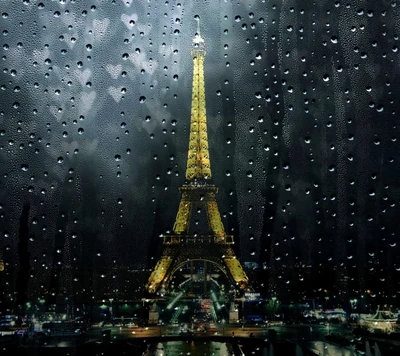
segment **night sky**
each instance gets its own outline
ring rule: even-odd
[[[138,267],[154,265],[162,249],[162,235],[172,229],[180,198],[178,187],[184,183],[190,119],[192,64],[190,50],[196,29],[195,14],[201,17],[201,35],[206,42],[205,78],[209,143],[214,184],[220,187],[217,199],[227,232],[235,234],[237,253],[242,262],[256,262],[276,272],[280,267],[301,264],[317,267],[357,265],[362,272],[372,262],[399,270],[399,177],[398,116],[400,112],[399,61],[400,3],[395,1],[270,0],[138,1],[56,1],[2,1],[0,24],[1,60],[0,89],[0,251],[8,269],[18,268],[21,255],[19,249],[21,220],[27,216],[29,269],[36,272],[28,283],[56,286],[49,269],[66,267],[100,269],[105,266]],[[6,291],[12,291],[18,278],[12,271]]]

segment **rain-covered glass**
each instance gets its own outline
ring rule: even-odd
[[[400,263],[399,251],[400,153],[398,144],[400,103],[399,1],[211,0],[84,0],[3,0],[0,6],[0,328],[8,330],[11,324],[32,332],[55,320],[85,323],[88,328],[97,323],[149,323],[153,317],[164,324],[181,323],[182,297],[198,298],[199,310],[207,310],[216,325],[253,319],[296,322],[312,310],[335,310],[350,323],[352,316],[384,310],[394,320],[399,306]],[[190,149],[195,113],[205,101],[206,139],[193,140],[192,163]],[[207,164],[209,158],[210,170],[194,178],[187,173],[190,165]],[[204,83],[194,69],[199,58],[203,58]],[[166,277],[151,275],[156,266],[165,266]],[[161,281],[156,290],[148,289],[152,279]],[[199,233],[202,226],[210,226],[211,235]],[[198,309],[189,307],[192,323]],[[187,210],[179,204],[193,204]]]

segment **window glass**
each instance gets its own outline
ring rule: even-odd
[[[194,271],[216,276],[229,296],[225,312],[228,319],[229,304],[243,306],[234,298],[255,292],[258,303],[251,305],[248,313],[277,319],[294,305],[307,309],[342,309],[344,313],[374,313],[378,307],[395,310],[398,306],[399,272],[398,222],[399,209],[398,88],[399,70],[399,3],[395,1],[367,2],[285,0],[205,1],[64,0],[56,1],[2,1],[0,23],[0,201],[1,315],[72,317],[90,315],[99,322],[128,315],[139,319],[148,296],[148,276],[172,245],[163,244],[166,236],[186,235],[199,240],[203,226],[210,228],[212,239],[231,239],[228,250],[204,242],[211,253],[207,257],[198,242],[183,252],[169,255],[175,261],[196,260]],[[212,178],[187,179],[189,140],[196,111],[205,104],[207,137],[194,141],[194,163],[208,151]],[[182,263],[165,286],[154,295],[161,298],[189,278],[191,265]],[[204,83],[193,70],[195,58],[204,58]],[[175,229],[179,210],[190,227],[179,232]],[[196,199],[185,187],[204,184],[212,186],[206,193],[198,187]],[[185,198],[195,201],[192,210],[179,209]],[[199,30],[204,43],[192,42]],[[239,262],[227,262],[225,252]],[[152,304],[147,302],[147,312],[151,312]],[[201,264],[209,258],[210,267]]]

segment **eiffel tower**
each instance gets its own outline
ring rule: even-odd
[[[172,277],[181,267],[191,262],[191,275],[194,261],[201,261],[204,265],[204,271],[207,271],[207,264],[212,264],[223,272],[235,289],[244,290],[248,287],[248,278],[236,256],[231,246],[234,242],[232,235],[226,235],[216,200],[217,187],[210,182],[212,177],[208,145],[207,124],[205,98],[204,75],[205,43],[200,34],[199,18],[197,20],[197,32],[193,41],[193,46],[191,53],[193,60],[193,76],[190,133],[185,184],[180,187],[181,199],[172,233],[164,236],[163,241],[164,249],[161,257],[150,276],[146,286],[147,292],[152,293],[167,290]]]

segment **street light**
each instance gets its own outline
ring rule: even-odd
[[[244,329],[245,319],[245,296],[243,295],[241,299],[242,305],[242,329]]]
[[[355,308],[356,310],[358,300],[356,299],[352,299],[350,300],[352,311],[353,313],[353,309],[355,312]]]
[[[110,307],[109,307],[111,323],[112,323],[113,317],[113,307],[112,303],[114,299],[113,298],[109,298],[110,303]]]
[[[350,301],[351,305],[351,309],[353,310],[351,310],[352,314],[356,311],[357,305],[358,300],[356,299],[351,299]],[[359,321],[359,316],[357,319],[357,324]]]
[[[328,309],[328,302],[330,298],[328,297],[330,296],[326,296],[324,297],[325,301],[325,309]]]
[[[163,324],[161,320],[159,322],[159,335],[161,338],[162,334],[162,324]]]

